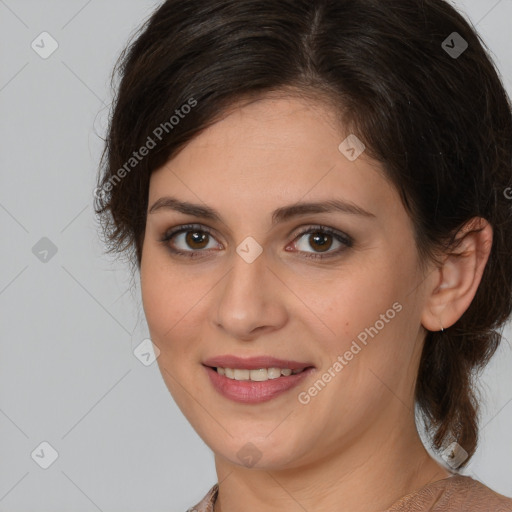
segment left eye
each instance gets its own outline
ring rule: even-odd
[[[293,244],[299,251],[309,253],[308,248],[312,248],[315,250],[309,255],[315,257],[324,257],[320,253],[339,253],[345,247],[350,247],[352,243],[351,239],[347,236],[336,232],[328,228],[318,227],[319,228],[310,229],[298,235]],[[334,246],[334,250],[329,250]]]
[[[307,252],[307,246],[311,247],[319,252],[326,252],[333,246],[334,238],[331,234],[320,232],[314,233],[308,233],[307,239],[305,234],[301,236],[299,242],[295,244],[298,249]],[[338,244],[341,243],[337,240]]]

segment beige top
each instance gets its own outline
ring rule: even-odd
[[[481,483],[467,476],[459,475],[452,475],[451,477],[428,484],[417,491],[401,498],[389,508],[381,512],[512,512],[512,499],[495,492]],[[201,502],[186,512],[212,512],[218,493],[218,484],[215,484],[208,492]]]

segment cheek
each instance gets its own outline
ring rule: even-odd
[[[163,304],[168,300],[164,293],[164,289],[161,285],[160,277],[161,273],[153,262],[150,251],[144,248],[143,253],[140,271],[140,275],[141,293],[144,311],[149,328],[152,333],[159,331],[159,324],[162,320],[162,313],[164,309]]]
[[[141,290],[143,306],[152,341],[160,348],[162,361],[172,361],[174,365],[191,354],[197,348],[196,344],[200,338],[197,331],[205,317],[204,307],[207,301],[201,300],[208,290],[208,280],[195,279],[189,274],[182,271],[176,266],[170,266],[163,256],[157,251],[148,248],[143,257],[140,274],[141,278]]]
[[[201,418],[197,403],[193,397],[197,395],[196,387],[196,378],[190,370],[190,363],[197,359],[198,342],[200,338],[195,331],[205,313],[201,310],[199,300],[204,293],[198,286],[191,286],[190,279],[166,265],[165,261],[157,261],[159,255],[149,249],[144,253],[140,271],[142,300],[151,340],[161,350],[157,361],[160,372],[168,390],[181,411],[192,425],[199,425],[207,421]]]
[[[323,349],[329,358],[324,364],[332,365],[340,355],[343,359],[343,364],[354,369],[370,366],[386,372],[389,367],[395,368],[397,363],[410,356],[406,347],[412,346],[415,336],[413,319],[417,315],[414,302],[414,294],[410,294],[409,284],[400,277],[401,273],[409,269],[411,262],[403,262],[399,265],[391,258],[382,258],[377,262],[359,268],[355,266],[328,286],[323,294],[319,293],[322,287],[309,290],[308,298],[312,307],[322,321],[319,325],[318,335],[323,341]]]
[[[171,334],[180,314],[180,310],[183,306],[183,297],[184,289],[177,285],[173,276],[151,248],[144,248],[140,272],[141,284],[141,292],[144,311],[152,339],[161,349],[165,343],[165,338]]]
[[[400,296],[400,290],[387,271],[376,266],[372,268],[366,266],[358,268],[354,265],[351,269],[346,269],[333,279],[321,284],[317,281],[313,288],[310,283],[304,282],[303,294],[307,292],[307,303],[323,322],[326,332],[330,332],[332,339],[345,339],[349,336],[353,336],[366,327],[372,325],[378,320],[381,313],[385,313]]]

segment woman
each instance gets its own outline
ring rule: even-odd
[[[144,310],[165,383],[185,416],[214,453],[218,481],[194,510],[232,512],[241,510],[378,511],[512,510],[512,500],[457,472],[474,454],[478,441],[477,406],[471,376],[488,361],[500,343],[499,330],[512,312],[512,200],[512,125],[510,104],[494,67],[472,28],[447,2],[436,0],[170,0],[164,1],[123,54],[119,66],[121,78],[112,115],[97,196],[97,207],[111,251],[127,251],[140,275]],[[417,433],[415,406],[420,414],[439,459],[430,456]]]

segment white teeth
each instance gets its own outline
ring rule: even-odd
[[[237,380],[249,380],[250,376],[250,370],[246,369],[234,369],[234,379]]]
[[[242,381],[246,380],[257,381],[259,382],[278,378],[282,376],[289,376],[293,374],[301,373],[304,369],[293,369],[267,368],[249,370],[247,369],[234,369],[217,367],[216,369],[219,375],[223,375],[230,379]]]
[[[268,369],[267,370],[267,374],[269,379],[273,379],[277,378],[281,376],[281,369],[277,368],[270,368]]]
[[[255,381],[264,381],[268,380],[268,371],[265,369],[258,369],[254,370],[250,370],[250,380]]]

